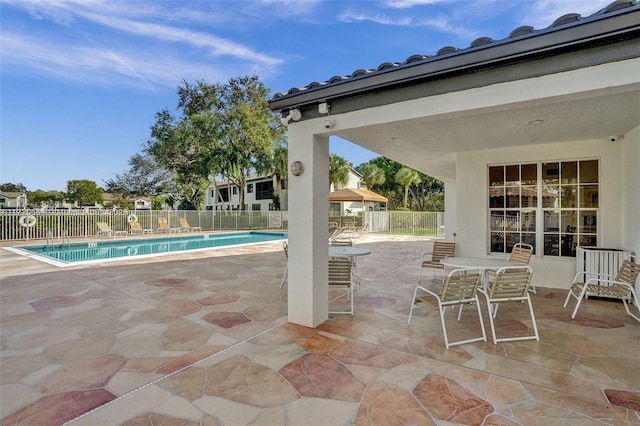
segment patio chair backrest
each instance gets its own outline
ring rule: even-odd
[[[444,258],[454,256],[455,254],[456,243],[454,242],[437,240],[434,243],[432,258],[432,262],[438,262]]]
[[[530,261],[533,251],[533,247],[528,244],[518,243],[514,245],[509,258],[509,262],[520,264],[529,265]]]
[[[328,283],[330,286],[332,285],[346,286],[351,287],[351,269],[352,265],[350,260],[347,258],[329,258],[329,264]]]
[[[489,299],[510,298],[517,298],[527,296],[528,289],[530,285],[532,276],[532,268],[528,266],[521,267],[505,267],[498,270],[489,290]]]
[[[285,240],[283,243],[283,248],[285,255],[287,258],[288,260],[288,244]]]
[[[330,246],[349,246],[349,247],[353,245],[352,240],[349,238],[343,238],[339,237],[331,240],[330,244],[332,245]]]
[[[143,229],[139,222],[135,221],[130,221],[132,222],[129,222],[131,229],[135,231],[142,231]]]
[[[445,282],[441,299],[443,303],[454,301],[472,299],[476,297],[477,290],[481,280],[481,275],[479,272],[471,273],[467,271],[456,270],[449,274]]]
[[[191,228],[191,227],[186,218],[181,218],[180,217],[179,222],[181,226],[181,227],[186,228]]]
[[[615,281],[619,281],[627,283],[633,286],[637,278],[640,273],[640,264],[634,262],[635,258],[634,256],[629,256],[624,260],[616,277],[615,276]]]

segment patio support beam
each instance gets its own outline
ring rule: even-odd
[[[289,218],[288,225],[289,252],[288,265],[288,321],[308,327],[315,327],[328,319],[328,246],[327,242],[329,209],[329,136],[315,136],[312,123],[290,123],[288,131],[288,161],[289,165],[295,161],[301,161],[304,165],[304,172],[301,176],[288,175]]]

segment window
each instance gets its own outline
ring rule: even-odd
[[[261,204],[257,203],[258,204],[252,204],[251,206],[251,210],[254,211],[260,211],[261,209]]]
[[[247,193],[253,193],[253,184],[247,184]]]
[[[515,243],[520,242],[543,248],[544,256],[565,256],[576,257],[576,246],[597,246],[598,184],[598,160],[584,160],[496,166],[489,166],[490,251],[496,253],[509,253]]]
[[[219,191],[220,199],[220,201],[225,202],[229,202],[229,188],[221,188],[217,191]]]
[[[273,181],[266,181],[264,182],[260,182],[256,183],[256,200],[263,200],[272,198],[273,190]]]
[[[236,186],[235,185],[232,189],[232,191],[233,195],[237,195],[238,193],[238,187]]]

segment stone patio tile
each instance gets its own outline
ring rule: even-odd
[[[630,372],[638,372],[638,362],[637,358],[609,357],[581,357],[579,362],[603,373],[608,376],[616,379],[630,386],[635,389],[640,389],[640,374],[630,374]],[[639,351],[640,349],[640,344],[637,344]]]
[[[434,425],[436,424],[431,417],[409,392],[394,387],[388,384],[380,382],[376,382],[368,387],[354,423],[355,426],[366,425]]]
[[[65,364],[38,382],[37,387],[42,393],[52,394],[77,390],[93,389],[105,387],[112,377],[126,364],[127,360],[123,357],[111,354],[92,359],[75,361]]]
[[[602,422],[569,410],[546,404],[534,401],[528,401],[512,406],[514,416],[519,423],[528,426],[564,426],[569,425],[592,426],[602,426]]]
[[[435,418],[451,422],[472,425],[479,425],[483,423],[487,415],[491,414],[494,410],[492,405],[486,401],[476,397],[462,386],[454,380],[434,374],[430,374],[423,379],[418,384],[413,390],[413,393],[420,402]]]
[[[202,360],[207,357],[224,349],[224,346],[204,346],[199,349],[186,354],[165,364],[155,372],[159,374],[169,374]]]
[[[154,412],[183,419],[187,419],[197,421],[198,426],[201,418],[201,412],[196,407],[186,400],[176,396],[174,396],[154,407]]]
[[[46,396],[19,410],[1,420],[0,425],[4,426],[15,425],[50,425],[61,424],[108,402],[116,398],[113,394],[103,389],[94,390],[76,391]]]
[[[73,426],[84,426],[109,425],[122,424],[128,420],[144,414],[153,410],[152,409],[173,396],[170,393],[156,386],[147,386],[132,393],[78,419],[74,420]]]
[[[262,413],[260,408],[249,405],[236,402],[222,398],[211,396],[205,396],[194,401],[197,407],[217,420],[224,425],[248,425]]]
[[[358,408],[358,404],[349,402],[332,400],[309,398],[301,398],[286,405],[287,424],[294,425],[316,426],[339,425],[349,425],[351,420],[355,417]]]
[[[360,401],[366,385],[357,379],[346,366],[326,355],[318,354],[308,354],[282,368],[279,372],[293,387],[301,395],[307,397],[314,397],[352,402]]]
[[[181,418],[168,415],[149,412],[138,416],[123,423],[122,426],[154,426],[158,425],[167,426],[200,426],[201,424],[199,418],[197,421],[193,420],[188,420]]]
[[[7,416],[15,411],[32,403],[42,397],[42,394],[33,390],[30,386],[18,383],[12,383],[5,385],[0,385],[0,418]]]
[[[244,404],[261,407],[266,407],[283,403],[297,398],[295,390],[279,375],[271,369],[255,363],[245,356],[237,356],[225,360],[213,366],[207,368],[207,380],[203,390],[206,395],[224,398]]]
[[[385,368],[392,368],[400,364],[400,360],[396,352],[380,346],[354,340],[348,340],[331,349],[329,354],[345,364],[351,364]]]
[[[205,326],[183,319],[177,319],[168,323],[162,338],[161,350],[172,350],[193,351],[203,346],[209,339],[214,332],[210,327]]]

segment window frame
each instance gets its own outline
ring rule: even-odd
[[[531,244],[538,255],[554,258],[575,258],[577,246],[595,247],[602,229],[598,226],[600,215],[599,201],[601,188],[601,160],[597,158],[487,164],[487,209],[488,217],[487,232],[488,238],[487,245],[489,254],[507,254],[517,242]],[[535,176],[531,175],[535,165]]]

